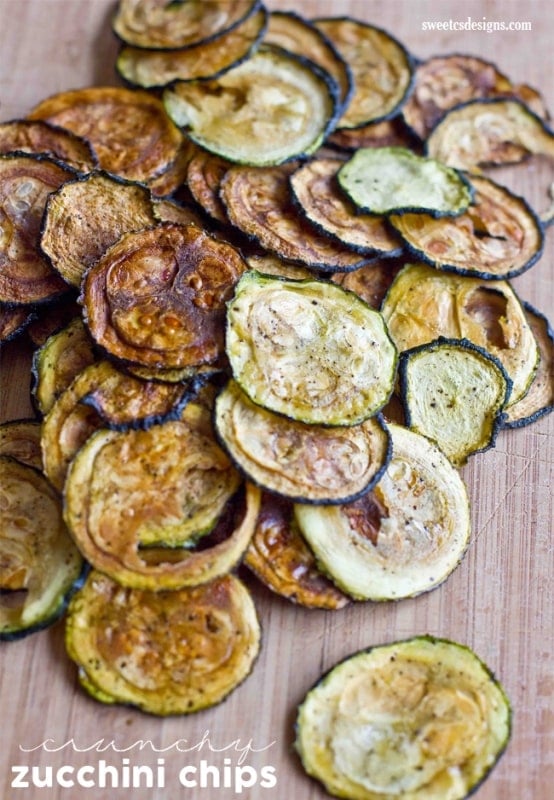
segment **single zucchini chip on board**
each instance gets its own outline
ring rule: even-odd
[[[233,575],[227,575],[200,587],[169,592],[153,592],[126,588],[93,570],[83,587],[71,602],[66,625],[66,647],[69,657],[79,666],[79,679],[84,689],[100,702],[133,705],[146,712],[161,716],[192,713],[219,703],[250,674],[259,651],[261,632],[256,610],[248,588]]]
[[[0,640],[16,639],[46,627],[59,618],[65,609],[70,593],[75,588],[83,570],[83,560],[67,531],[63,521],[61,505],[58,495],[45,478],[37,469],[3,453],[0,457],[0,483],[2,499],[0,506]]]
[[[301,422],[325,425],[355,425],[375,414],[388,401],[395,379],[397,355],[381,315],[356,296],[334,284],[321,281],[289,281],[250,271],[246,273],[237,285],[234,297],[228,304],[226,347],[234,378],[254,403]]]
[[[235,382],[231,381],[219,395],[216,402],[215,425],[220,438],[232,459],[251,481],[284,497],[301,502],[326,503],[344,503],[366,493],[383,473],[390,456],[389,434],[380,417],[375,416],[358,425],[339,428],[305,424],[274,413],[253,403]]]
[[[42,470],[42,459],[40,446],[41,430],[41,423],[35,419],[17,419],[0,424],[0,455],[10,456],[21,462],[38,470]]]
[[[389,423],[392,440],[392,457],[383,476],[371,492],[353,503],[322,506],[295,504],[295,517],[301,532],[315,555],[319,568],[327,574],[341,590],[356,600],[386,601],[411,597],[433,589],[448,577],[461,560],[468,545],[470,533],[469,503],[466,488],[457,470],[433,442],[424,436],[394,423]]]
[[[98,160],[89,142],[73,133],[60,127],[38,120],[16,119],[0,124],[0,153],[6,153],[16,151],[48,155],[57,160],[62,162],[79,171],[84,172],[90,171],[98,166]]]
[[[411,212],[418,213],[428,213],[434,217],[455,216],[464,212],[472,200],[471,184],[461,173],[433,159],[417,155],[409,149],[397,147],[361,148],[338,171],[338,183],[359,209],[367,213],[382,215],[393,213],[400,214]]]
[[[435,441],[455,466],[460,467],[465,464],[469,455],[486,450],[494,445],[496,435],[503,422],[503,410],[509,397],[511,382],[501,362],[486,351],[467,340],[449,339],[444,338],[403,352],[400,358],[399,375],[401,395],[406,415],[407,426]]]
[[[295,745],[306,772],[321,782],[330,794],[353,800],[388,800],[393,797],[408,800],[463,800],[473,793],[491,771],[508,744],[511,733],[511,706],[503,688],[487,666],[464,644],[428,636],[418,636],[410,639],[372,647],[348,657],[333,668],[309,691],[298,709]]]
[[[200,146],[232,162],[254,166],[276,165],[315,151],[321,144],[334,123],[338,103],[336,86],[322,71],[310,62],[278,48],[264,45],[251,57],[216,80],[178,83],[165,90],[163,98],[168,114],[179,127],[186,129],[190,138]]]
[[[263,584],[278,595],[307,608],[317,608],[335,610],[345,607],[351,600],[343,593],[318,569],[313,555],[298,530],[293,513],[293,504],[285,499],[264,491],[262,495],[261,507],[253,537],[244,557],[244,562]]]

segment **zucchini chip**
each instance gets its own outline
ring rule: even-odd
[[[43,121],[35,120],[17,119],[0,124],[0,153],[6,153],[16,151],[48,155],[55,159],[64,163],[81,172],[86,172],[90,171],[98,166],[98,160],[89,142],[69,131]]]
[[[386,295],[396,276],[406,263],[403,258],[388,258],[377,260],[348,273],[337,273],[333,278],[342,288],[353,292],[374,309],[379,310]]]
[[[66,183],[49,197],[42,224],[41,249],[47,255],[56,271],[72,286],[79,288],[85,272],[123,233],[153,226],[156,222],[149,190],[142,184],[127,182],[105,173],[96,172]]]
[[[391,147],[377,148],[361,148],[340,169],[337,176],[340,186],[360,210],[370,214],[384,215],[392,213],[401,214],[410,212],[427,213],[436,218],[459,215],[467,209],[472,199],[471,184],[462,174],[433,159],[417,155],[407,148]]]
[[[406,425],[411,429],[435,441],[456,467],[463,467],[470,455],[493,447],[497,433],[503,422],[503,410],[509,397],[511,386],[507,373],[499,360],[467,340],[441,338],[401,353],[399,368],[400,390],[406,416]]]
[[[292,280],[304,280],[313,278],[313,274],[310,269],[282,259],[277,256],[270,253],[247,255],[246,260],[250,268],[261,273]]]
[[[267,12],[263,7],[255,13],[248,16],[242,23],[218,38],[183,49],[158,51],[128,46],[122,47],[116,61],[116,69],[120,76],[130,85],[148,89],[161,88],[175,81],[187,81],[217,78],[252,55],[263,37],[267,23]]]
[[[237,285],[234,298],[228,303],[226,347],[234,378],[254,403],[275,412],[305,423],[342,426],[356,425],[374,414],[388,401],[395,379],[397,355],[381,315],[356,296],[334,284],[316,280],[290,281],[250,271],[246,273]]]
[[[0,303],[0,346],[4,343],[8,342],[14,339],[24,332],[27,327],[36,319],[37,315],[34,309],[27,305],[13,306],[9,304]]]
[[[0,302],[8,304],[34,304],[52,300],[68,291],[68,286],[54,270],[39,249],[40,225],[45,206],[49,195],[67,181],[75,177],[75,171],[45,156],[15,153],[0,156],[0,205],[3,214],[2,235],[0,242]]]
[[[353,94],[337,125],[338,129],[360,127],[369,123],[381,121],[394,116],[411,92],[413,77],[413,61],[406,49],[386,31],[358,20],[345,17],[332,17],[313,20],[316,27],[323,32],[334,45],[352,71],[354,87]]]
[[[211,218],[221,223],[229,223],[225,207],[219,195],[220,186],[224,175],[231,166],[231,162],[199,148],[197,148],[189,163],[186,176],[186,185],[195,201]]]
[[[367,261],[363,256],[319,231],[307,220],[301,217],[294,206],[289,181],[291,166],[285,167],[261,168],[234,167],[228,170],[221,182],[221,197],[225,205],[229,220],[233,225],[267,249],[284,259],[327,272],[346,271],[357,268]]]
[[[79,666],[79,679],[84,689],[100,702],[132,705],[148,713],[162,716],[193,713],[219,703],[250,674],[259,651],[261,631],[254,603],[246,586],[231,574],[200,587],[169,592],[153,592],[124,588],[100,573],[92,571],[83,587],[70,603],[66,627],[66,647],[69,657]]]
[[[17,419],[0,424],[0,456],[10,456],[21,462],[38,470],[42,470],[42,460],[40,444],[41,432],[41,423],[34,419]]]
[[[89,141],[97,155],[101,169],[131,181],[148,181],[163,173],[176,159],[182,145],[183,135],[168,116],[160,99],[147,92],[119,87],[98,86],[71,90],[56,94],[39,103],[27,117],[32,120],[44,120],[69,130]]]
[[[112,22],[113,32],[123,41],[133,46],[154,50],[170,50],[206,44],[232,30],[242,23],[260,7],[260,0],[169,0],[119,0],[117,10]]]
[[[384,218],[375,215],[359,214],[357,208],[344,193],[337,181],[337,174],[343,163],[340,159],[324,158],[316,158],[299,167],[289,178],[293,196],[302,213],[314,226],[357,252],[373,255],[380,254],[399,255],[403,246],[401,240],[389,227]]]
[[[417,143],[413,134],[407,127],[401,116],[398,116],[381,122],[369,123],[363,127],[349,129],[345,128],[333,131],[326,140],[326,144],[338,149],[348,151],[355,151],[361,148],[370,147],[402,147],[417,150]]]
[[[107,352],[119,360],[133,362],[139,366],[175,369],[213,365],[224,353],[224,329],[225,303],[240,275],[248,268],[239,252],[231,245],[213,238],[197,227],[163,223],[152,229],[126,234],[97,261],[86,274],[82,295],[87,324],[94,340]]]
[[[433,130],[427,139],[426,148],[429,155],[455,168],[471,171],[480,166],[518,163],[532,154],[554,157],[554,134],[538,116],[522,103],[514,99],[473,100],[449,111]]]
[[[554,411],[554,332],[547,318],[540,312],[528,303],[524,301],[523,306],[526,319],[535,337],[539,349],[540,357],[535,375],[528,391],[519,401],[508,408],[505,415],[504,427],[511,428],[523,427],[535,421],[546,414]]]
[[[437,270],[425,264],[409,264],[397,275],[384,300],[381,309],[391,337],[400,352],[434,340],[439,337],[467,339],[496,356],[504,366],[513,384],[509,404],[513,404],[526,393],[534,376],[539,356],[538,346],[519,299],[510,285],[504,281],[487,281]]]
[[[81,316],[81,308],[77,301],[76,296],[68,295],[64,295],[56,301],[38,307],[36,319],[31,322],[27,331],[27,335],[31,343],[37,348],[42,346],[51,335],[61,330],[75,319]]]
[[[413,253],[421,260],[427,261],[437,268],[490,279],[505,279],[515,277],[530,268],[541,256],[544,243],[544,235],[541,223],[524,199],[512,193],[505,187],[483,177],[471,176],[470,181],[474,191],[473,202],[466,211],[457,217],[436,219],[431,215],[423,213],[391,215],[389,220]]]
[[[204,222],[196,209],[189,205],[177,201],[173,199],[163,198],[153,200],[153,209],[154,215],[159,222],[169,222],[184,225],[193,224],[200,228],[204,227]]]
[[[322,506],[295,504],[295,517],[301,532],[315,555],[318,565],[342,591],[357,600],[386,601],[412,597],[432,589],[444,582],[461,560],[469,543],[470,529],[469,503],[466,488],[458,472],[436,444],[421,434],[393,423],[388,423],[392,441],[392,457],[382,478],[370,493],[350,504]]]
[[[358,425],[338,428],[307,424],[286,418],[254,404],[232,380],[220,394],[216,402],[215,423],[218,435],[233,460],[249,479],[263,488],[292,500],[311,503],[345,503],[369,491],[383,473],[390,456],[390,443],[388,431],[378,415]]]
[[[245,555],[244,562],[262,583],[278,595],[304,607],[337,610],[350,603],[350,599],[318,570],[314,557],[299,532],[293,516],[293,503],[270,493],[262,493],[261,507],[254,535]]]
[[[179,82],[164,91],[163,99],[168,113],[177,125],[186,129],[190,138],[200,146],[232,162],[254,166],[276,165],[315,151],[322,143],[335,121],[338,101],[336,86],[327,75],[312,63],[278,48],[264,45],[251,57],[219,78],[211,81]]]
[[[75,588],[83,570],[83,561],[64,525],[59,497],[43,475],[37,469],[7,455],[0,455],[0,481],[2,500],[0,507],[0,641],[20,638],[46,627],[58,619],[65,609],[70,593]]]
[[[306,772],[321,782],[330,794],[355,800],[388,800],[393,797],[414,800],[464,800],[485,780],[507,746],[511,733],[511,707],[503,688],[487,666],[465,645],[427,635],[373,647],[350,656],[334,667],[309,691],[298,709],[295,746]]]

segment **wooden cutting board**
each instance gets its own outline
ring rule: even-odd
[[[251,583],[264,632],[262,652],[251,677],[219,707],[190,717],[159,719],[122,707],[103,706],[89,699],[77,686],[75,669],[64,654],[63,623],[16,643],[2,643],[0,650],[0,796],[6,800],[75,797],[98,800],[126,797],[125,770],[146,764],[156,768],[154,787],[132,789],[135,800],[175,800],[180,797],[219,800],[235,797],[315,800],[328,795],[303,774],[292,748],[295,707],[318,677],[346,655],[371,645],[423,633],[451,638],[471,646],[501,679],[514,706],[514,728],[509,750],[476,796],[480,800],[548,800],[554,784],[554,633],[553,460],[554,414],[527,428],[500,434],[495,450],[473,457],[463,471],[472,503],[473,536],[466,558],[444,585],[423,597],[389,604],[359,604],[337,613],[301,610]],[[549,1],[427,2],[423,0],[340,0],[299,0],[267,3],[270,8],[294,9],[308,16],[348,14],[386,28],[420,58],[437,53],[465,52],[493,59],[512,79],[540,87],[550,108],[554,108],[554,12]],[[45,96],[61,90],[93,84],[117,84],[113,66],[117,47],[109,25],[114,5],[107,0],[0,0],[0,119],[20,117]],[[0,388],[2,420],[29,415],[29,347],[14,343],[2,351]],[[518,293],[553,319],[554,315],[554,230],[549,230],[543,259],[513,283]],[[496,175],[544,208],[544,186],[553,181],[552,166],[532,162]],[[69,770],[86,764],[98,769],[100,762],[119,768],[120,784],[118,788],[61,788],[59,780],[71,778]],[[12,766],[40,766],[43,781],[51,768],[67,767],[51,788],[12,788]],[[220,770],[220,788],[184,788],[177,779],[183,766],[199,767],[201,761]],[[257,770],[258,785],[239,794],[232,788],[237,764]],[[274,766],[277,784],[272,790],[259,785],[263,767]],[[487,22],[501,22],[521,30],[485,31]],[[442,22],[441,30],[430,30],[429,22]]]

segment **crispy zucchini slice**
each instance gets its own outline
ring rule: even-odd
[[[503,688],[487,666],[465,645],[427,635],[373,647],[350,656],[331,669],[307,694],[298,709],[295,746],[306,772],[321,782],[330,794],[355,800],[388,800],[393,797],[414,800],[465,800],[491,772],[507,745],[511,734],[511,706]]]
[[[383,473],[390,457],[390,438],[381,418],[377,415],[358,425],[338,428],[307,424],[286,418],[254,404],[235,382],[231,380],[218,396],[215,411],[215,425],[220,439],[236,465],[244,472],[248,479],[265,489],[299,502],[327,503],[345,503],[369,491]]]
[[[228,243],[217,240],[195,226],[163,223],[152,229],[126,234],[91,267],[84,280],[82,299],[88,327],[94,340],[107,352],[116,358],[133,362],[139,366],[178,369],[214,364],[223,354],[225,303],[231,294],[234,285],[247,266],[238,250]]]
[[[106,173],[96,172],[66,183],[49,196],[43,220],[40,243],[42,251],[47,255],[54,268],[68,284],[79,289],[85,272],[123,233],[153,226],[157,221],[154,215],[151,194],[143,184],[124,181]]]
[[[301,211],[314,226],[357,252],[373,255],[398,255],[402,249],[402,241],[390,228],[384,219],[378,216],[358,213],[358,209],[343,192],[337,180],[337,175],[343,163],[340,159],[324,158],[316,158],[299,167],[290,177],[290,182],[293,196]]]
[[[490,279],[505,279],[515,277],[530,268],[541,256],[544,243],[544,235],[541,223],[526,201],[490,179],[471,175],[470,181],[474,191],[473,202],[466,211],[457,217],[436,219],[430,214],[392,214],[389,219],[391,223],[410,249],[419,259],[427,261],[438,268]]]
[[[471,170],[481,166],[518,163],[530,155],[554,156],[554,134],[538,116],[517,99],[497,99],[472,100],[449,111],[436,126],[427,139],[426,148],[429,155],[455,168]]]
[[[510,406],[526,393],[533,378],[539,357],[538,346],[519,299],[510,284],[504,281],[489,281],[440,271],[424,264],[409,264],[397,275],[384,300],[381,309],[391,337],[400,352],[443,336],[449,338],[465,338],[482,347],[498,358],[505,368],[512,382]]]
[[[64,524],[59,497],[42,474],[35,468],[3,453],[0,457],[0,483],[2,498],[0,506],[0,640],[9,640],[23,637],[49,625],[59,618],[65,609],[71,591],[75,589],[83,570],[83,559],[71,539]]]
[[[464,212],[472,200],[471,184],[461,173],[433,159],[418,155],[405,148],[391,147],[359,149],[339,170],[337,176],[340,186],[360,210],[372,214],[384,215],[392,213],[401,214],[410,212],[427,213],[434,217],[455,216]]]
[[[232,162],[254,166],[276,165],[315,151],[319,147],[334,124],[338,103],[336,86],[327,75],[312,63],[281,49],[263,45],[254,55],[216,80],[177,83],[164,91],[163,99],[168,113],[177,125],[186,129],[190,138],[200,146]]]
[[[250,674],[259,651],[261,631],[253,599],[245,585],[231,574],[200,587],[169,592],[152,592],[126,588],[93,570],[83,587],[71,602],[66,625],[66,648],[69,656],[79,667],[79,679],[84,689],[100,702],[123,703],[160,716],[194,713],[219,703]]]
[[[318,569],[313,555],[300,534],[294,520],[292,503],[276,495],[264,491],[254,534],[245,555],[244,562],[263,584],[278,595],[307,608],[318,608],[335,610],[345,607],[351,600],[343,593]]]
[[[321,281],[291,281],[248,271],[238,283],[234,297],[228,304],[226,347],[234,378],[252,401],[272,411],[309,424],[334,425],[355,425],[375,414],[388,400],[394,385],[397,355],[381,315],[356,296],[334,284]]]
[[[260,7],[260,0],[168,0],[120,0],[112,24],[114,32],[122,41],[134,46],[153,50],[169,50],[194,46],[200,44],[206,44],[228,32],[242,23]]]
[[[42,346],[51,335],[61,330],[75,319],[81,316],[81,308],[77,301],[76,297],[70,294],[63,296],[57,300],[37,308],[37,318],[31,322],[27,331],[27,335],[32,344],[37,348]]]
[[[417,152],[417,145],[416,138],[403,121],[402,116],[397,116],[381,122],[370,123],[358,128],[344,128],[333,131],[328,137],[325,143],[340,150],[353,151],[367,147],[385,147],[392,146],[409,148]]]
[[[44,120],[69,130],[89,141],[97,155],[101,169],[131,181],[147,181],[161,174],[177,159],[184,137],[168,116],[160,99],[145,91],[133,90],[121,87],[95,86],[58,93],[39,103],[27,117],[32,120]]]
[[[355,293],[370,306],[379,311],[384,298],[396,276],[406,263],[405,258],[392,258],[378,259],[351,272],[345,273],[337,273],[332,279],[345,289]]]
[[[412,597],[432,589],[445,581],[462,559],[469,542],[470,532],[469,502],[465,486],[458,472],[436,444],[421,434],[390,422],[389,428],[392,439],[392,457],[382,478],[370,493],[349,504],[320,506],[295,504],[295,517],[301,532],[314,553],[319,566],[343,592],[358,600],[386,601]]]
[[[32,306],[24,305],[15,305],[0,303],[0,346],[4,343],[11,341],[16,338],[25,331],[28,326],[36,319],[37,313]]]
[[[521,399],[507,409],[504,420],[504,427],[511,428],[523,427],[534,422],[546,414],[554,411],[554,333],[548,319],[528,302],[523,302],[524,315],[533,333],[538,346],[540,355],[535,375],[528,391]]]
[[[314,23],[328,38],[335,46],[352,71],[354,87],[354,92],[337,125],[337,129],[358,127],[392,117],[399,109],[411,91],[413,79],[413,61],[406,48],[384,30],[356,19],[344,17],[316,18]]]
[[[497,433],[503,422],[503,410],[509,398],[511,382],[501,362],[486,351],[467,340],[440,338],[434,341],[403,352],[399,364],[400,391],[406,415],[406,425],[415,431],[435,441],[456,467],[463,467],[470,455],[493,447]]]
[[[218,38],[183,49],[158,51],[128,46],[122,47],[116,61],[116,71],[129,85],[148,89],[161,88],[175,81],[189,81],[201,79],[215,79],[251,56],[263,38],[267,24],[267,11],[261,7],[255,14],[251,14],[240,24]]]
[[[41,423],[35,419],[17,419],[0,424],[0,455],[7,455],[21,462],[38,470],[42,470],[42,459],[40,446],[41,430]]]
[[[303,280],[313,278],[313,274],[310,269],[282,259],[278,256],[266,252],[262,254],[257,253],[246,256],[246,261],[251,269],[258,272],[292,280]]]
[[[73,133],[62,128],[40,120],[15,119],[0,124],[0,153],[6,153],[16,151],[48,155],[60,161],[81,172],[86,172],[90,171],[98,166],[98,160],[89,142]]]
[[[204,223],[201,216],[196,209],[186,203],[167,198],[154,199],[153,206],[154,215],[159,222],[170,222],[183,225],[193,224],[200,228],[204,227]]]
[[[46,156],[14,153],[0,156],[0,204],[3,216],[3,233],[0,243],[0,302],[18,304],[34,304],[49,301],[67,292],[68,286],[53,269],[39,249],[39,239],[41,220],[48,196],[67,181],[76,177],[73,170]]]
[[[199,148],[195,152],[189,163],[186,178],[186,183],[189,190],[194,199],[211,218],[221,223],[227,223],[228,219],[225,207],[219,195],[221,181],[226,172],[232,165],[229,161]]]
[[[367,258],[320,232],[307,220],[299,216],[294,206],[289,183],[289,175],[293,168],[288,165],[284,167],[263,168],[233,167],[227,171],[221,182],[221,195],[230,222],[244,233],[281,258],[323,271],[346,271],[357,268],[366,262]]]

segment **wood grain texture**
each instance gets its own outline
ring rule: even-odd
[[[455,639],[473,648],[503,682],[514,708],[514,733],[508,750],[491,776],[474,796],[480,800],[548,800],[554,784],[554,549],[553,545],[554,415],[549,415],[530,427],[500,434],[495,450],[473,457],[463,471],[472,503],[473,537],[464,561],[444,585],[429,594],[394,604],[359,604],[339,612],[306,611],[270,595],[251,581],[264,632],[262,652],[252,676],[219,707],[190,717],[157,719],[129,709],[96,704],[78,688],[75,669],[65,656],[62,624],[18,642],[0,645],[0,794],[1,798],[113,800],[128,795],[128,789],[10,788],[12,764],[32,764],[42,767],[97,765],[102,758],[109,764],[156,765],[159,758],[165,758],[165,786],[132,790],[134,800],[227,800],[231,797],[324,800],[326,793],[304,775],[291,748],[295,707],[322,672],[350,653],[373,644],[426,632]],[[298,0],[294,3],[272,1],[268,8],[294,8],[308,16],[348,14],[374,23],[394,33],[416,56],[462,51],[490,58],[514,80],[540,87],[550,108],[554,110],[554,12],[548,0],[488,0],[464,2],[413,0],[340,0]],[[108,26],[114,5],[106,0],[0,0],[0,119],[5,120],[24,115],[35,103],[56,91],[93,84],[117,84],[113,66],[117,46]],[[243,761],[258,770],[264,765],[275,766],[278,785],[272,790],[252,787],[238,795],[232,788],[181,788],[177,775],[182,766],[206,760],[210,765],[234,767],[247,743],[264,752],[243,754]],[[2,419],[11,419],[32,414],[29,398],[29,351],[15,344],[2,352],[0,387]],[[541,262],[512,282],[519,294],[553,319],[554,315],[554,229],[550,229]],[[496,174],[533,201],[553,178],[552,165],[532,162]],[[511,32],[457,31],[428,32],[422,29],[423,20],[468,20],[532,21],[532,31]],[[40,747],[31,753],[22,752],[48,739],[52,750],[73,739],[75,744],[51,753]],[[128,753],[114,753],[108,744],[113,741]]]

